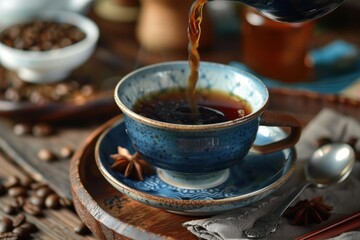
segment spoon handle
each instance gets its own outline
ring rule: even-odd
[[[312,184],[308,182],[307,182],[291,193],[276,209],[268,214],[265,215],[256,220],[253,227],[251,228],[245,229],[243,232],[244,236],[251,239],[263,238],[267,236],[269,234],[276,231],[277,227],[281,224],[281,216],[284,212],[298,196],[302,193],[304,189],[305,189]]]

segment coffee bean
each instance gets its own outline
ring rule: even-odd
[[[18,186],[20,183],[20,181],[18,177],[14,176],[9,176],[6,180],[4,184],[2,185],[7,189],[8,189],[12,187]]]
[[[0,233],[4,233],[7,232],[12,231],[13,227],[13,225],[12,220],[6,217],[4,217],[0,222]]]
[[[1,184],[0,185],[0,196],[1,196],[5,195],[7,191],[5,187]]]
[[[38,155],[39,159],[43,161],[48,162],[52,161],[56,159],[56,155],[50,150],[48,149],[41,149],[38,153]]]
[[[31,177],[27,176],[26,176],[22,178],[21,181],[21,185],[26,188],[30,188],[31,184],[35,182],[34,181]]]
[[[27,239],[30,235],[30,231],[28,229],[21,227],[18,227],[14,228],[12,232],[15,233],[17,233],[19,235],[20,239]]]
[[[19,240],[21,239],[18,233],[11,232],[8,232],[0,234],[0,240]]]
[[[44,197],[40,197],[36,195],[31,196],[30,199],[29,197],[27,201],[36,206],[41,207],[39,208],[44,207],[45,203]]]
[[[25,212],[31,215],[35,216],[39,216],[43,213],[42,212],[41,208],[37,206],[27,202],[27,203],[24,204],[23,209]]]
[[[62,207],[71,208],[73,207],[73,205],[72,201],[66,198],[61,198],[60,197],[59,202]]]
[[[22,208],[25,203],[26,200],[24,196],[19,196],[17,197],[16,198],[15,203],[15,207],[18,208]]]
[[[60,156],[63,158],[70,158],[72,155],[74,151],[69,147],[62,147],[60,151]]]
[[[35,195],[36,193],[36,196],[43,198],[45,198],[50,194],[54,192],[47,186],[44,186],[36,190]]]
[[[14,186],[16,187],[12,187],[8,189],[8,192],[9,196],[16,197],[21,196],[25,196],[27,194],[27,190],[24,187],[20,186]]]
[[[30,189],[33,190],[37,190],[43,187],[47,187],[47,185],[45,183],[41,182],[35,182],[31,184]]]
[[[59,196],[53,193],[51,194],[50,195],[46,197],[45,202],[45,206],[48,208],[54,209],[58,209],[61,206],[59,200],[60,200]]]
[[[26,222],[26,216],[23,214],[19,214],[19,215],[15,217],[12,223],[12,224],[14,228],[18,227],[24,223]]]
[[[86,235],[90,233],[90,231],[88,227],[83,223],[81,223],[81,224],[77,226],[74,228],[74,232],[80,235]]]
[[[5,91],[4,95],[5,99],[13,102],[19,102],[21,100],[21,96],[20,95],[15,89],[9,88]]]
[[[19,209],[16,207],[12,205],[7,204],[9,205],[4,205],[2,206],[2,210],[6,213],[10,215],[16,215],[14,214],[18,213]]]
[[[35,233],[34,232],[38,231],[38,229],[35,224],[28,222],[27,222],[23,224],[22,223],[21,227],[27,229],[29,229],[27,230],[31,233]]]
[[[21,136],[26,135],[31,133],[31,126],[29,124],[19,123],[14,125],[13,130],[14,134]]]
[[[35,124],[32,129],[32,132],[35,137],[43,137],[51,135],[54,131],[54,130],[49,124],[43,123],[37,123],[39,124]]]

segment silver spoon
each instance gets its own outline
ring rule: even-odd
[[[352,170],[355,163],[355,153],[350,145],[343,143],[332,143],[323,146],[316,150],[306,164],[304,169],[306,181],[307,182],[288,196],[280,206],[270,213],[256,220],[253,227],[242,231],[245,237],[254,239],[266,237],[270,232],[275,232],[278,226],[281,222],[281,217],[284,212],[299,195],[308,187],[324,187],[344,181],[349,175]]]

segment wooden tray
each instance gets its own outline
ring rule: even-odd
[[[107,183],[97,168],[94,157],[94,150],[97,139],[101,133],[119,119],[119,117],[112,119],[100,127],[90,135],[82,146],[72,159],[70,169],[70,179],[74,204],[77,212],[82,219],[98,238],[103,239],[121,239],[125,238],[142,239],[197,239],[182,226],[182,223],[195,218],[172,214],[165,211],[150,207],[137,202],[120,193]],[[288,112],[295,115],[301,122],[305,126],[323,107],[331,108],[345,115],[360,119],[360,102],[339,96],[333,95],[326,95],[305,91],[286,89],[270,89],[270,104],[269,108],[272,110]]]
[[[78,214],[83,221],[99,239],[198,239],[185,229],[181,224],[184,222],[195,218],[177,215],[139,203],[120,193],[105,180],[97,168],[94,157],[94,150],[96,142],[100,134],[119,118],[116,117],[103,125],[91,134],[80,149],[74,156],[71,162],[70,169],[70,180],[75,208]]]

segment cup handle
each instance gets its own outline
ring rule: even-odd
[[[281,140],[267,144],[263,145],[252,145],[252,151],[258,153],[262,154],[266,154],[292,147],[297,143],[300,137],[301,133],[301,125],[299,121],[293,116],[289,114],[269,111],[265,111],[262,115],[260,121],[260,125],[267,126],[287,127],[290,128],[290,132],[288,136]]]

